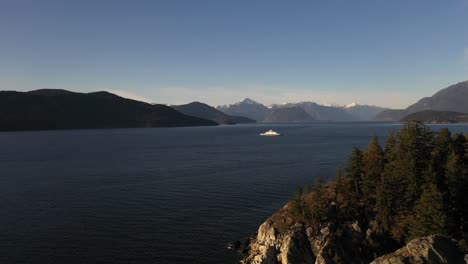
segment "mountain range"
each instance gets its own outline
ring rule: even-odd
[[[315,120],[301,108],[296,106],[291,106],[293,107],[284,107],[271,109],[269,113],[263,121],[263,122],[270,123],[268,122],[275,123],[299,122],[309,122]]]
[[[240,116],[244,116],[250,118],[259,122],[263,122],[270,112],[270,109],[263,105],[251,99],[247,98],[239,102],[230,105],[218,106],[217,105],[216,109],[225,113],[229,115]]]
[[[237,103],[221,106],[215,108],[203,103],[195,102],[183,105],[168,106],[159,104],[151,104],[124,98],[108,92],[80,93],[57,89],[44,89],[27,92],[5,91],[0,91],[0,131],[64,129],[109,128],[197,126],[259,122],[299,122],[322,121],[393,121],[420,120],[426,122],[468,122],[468,80],[450,86],[437,92],[433,96],[424,98],[404,109],[388,109],[376,106],[352,104],[342,106],[334,105],[322,105],[312,102],[306,102],[277,104],[266,106],[251,99],[247,98]]]
[[[44,89],[27,92],[0,91],[0,131],[42,130],[61,129],[115,128],[158,127],[189,126],[197,126],[218,125],[213,121],[185,115],[165,105],[154,105],[117,96],[108,92],[78,93],[64,90],[50,89]]]
[[[245,116],[260,122],[306,122],[314,120],[323,121],[370,121],[374,119],[376,115],[386,109],[381,107],[365,105],[361,105],[354,103],[345,106],[329,105],[322,105],[312,102],[287,103],[283,104],[277,104],[266,106],[251,99],[247,98],[239,102],[229,105],[218,106],[217,109],[229,115],[240,115]]]
[[[171,107],[180,112],[186,115],[211,120],[219,124],[225,124],[232,125],[230,124],[251,123],[255,123],[256,121],[246,117],[238,116],[234,116],[228,115],[206,104],[199,102],[193,102],[188,104],[180,105],[171,105]]]
[[[464,113],[468,113],[468,81],[463,81],[448,87],[439,91],[432,96],[423,98],[414,104],[404,109],[387,110],[383,111],[377,115],[377,119],[383,121],[398,121],[411,114],[426,110],[441,111]],[[424,115],[426,120],[429,118],[428,113]],[[430,112],[435,114],[438,112]]]

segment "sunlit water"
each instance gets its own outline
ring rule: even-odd
[[[371,136],[376,135],[383,139],[389,130],[400,128],[395,124],[373,123],[314,123],[297,125],[255,125],[184,128],[89,130],[0,133],[0,263],[236,263],[238,255],[225,249],[227,242],[242,239],[256,230],[260,223],[289,199],[296,185],[311,182],[315,176],[333,177],[338,165],[344,165],[352,147],[364,147]],[[261,137],[257,135],[271,127],[285,135],[281,137]],[[467,125],[449,125],[451,130],[468,132]]]

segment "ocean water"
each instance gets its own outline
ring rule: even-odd
[[[256,230],[269,215],[281,207],[291,197],[296,185],[311,183],[316,176],[333,177],[338,166],[345,164],[352,147],[364,147],[374,134],[383,140],[390,130],[399,128],[399,124],[377,123],[312,123],[287,125],[251,125],[181,128],[87,130],[0,133],[0,263],[237,263],[239,254],[226,250],[226,244],[235,240],[240,240]],[[281,137],[259,137],[259,133],[272,128],[286,135]],[[468,132],[468,125],[448,125],[451,130]]]

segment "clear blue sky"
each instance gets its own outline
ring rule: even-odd
[[[83,0],[70,1],[64,0],[0,0],[0,89],[25,91],[41,88],[60,88],[78,91],[110,90],[131,97],[143,98],[155,102],[177,104],[199,99],[213,105],[234,102],[248,96],[265,103],[279,103],[289,101],[311,101],[346,104],[354,101],[393,107],[405,107],[421,97],[431,95],[438,90],[451,84],[468,79],[468,0],[439,1],[421,0],[316,1],[234,0],[184,0],[151,1]]]

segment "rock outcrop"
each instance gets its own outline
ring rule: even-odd
[[[455,243],[455,241],[445,237],[436,235],[432,235],[430,236],[417,238],[411,241],[405,246],[392,253],[382,256],[370,263],[375,264],[401,264],[424,263],[468,263],[468,255],[464,256],[458,249]]]
[[[252,244],[251,242],[249,256],[241,263],[263,264],[292,263],[313,264],[315,259],[312,252],[305,228],[300,224],[296,224],[284,233],[280,233],[272,221],[265,221],[259,228],[257,237]]]
[[[373,231],[369,228],[364,233],[358,223],[348,223],[340,225],[331,222],[321,225],[313,226],[307,223],[295,222],[288,213],[289,203],[283,209],[273,215],[262,224],[259,228],[256,238],[251,241],[248,249],[248,253],[241,262],[244,264],[312,264],[316,263],[320,264],[341,263],[368,263],[375,257],[369,254],[368,246],[372,244],[371,240],[374,236]]]
[[[443,236],[435,235],[414,239],[405,246],[391,253],[396,248],[381,241],[377,234],[377,227],[372,225],[363,229],[357,222],[341,224],[330,222],[316,226],[312,226],[308,223],[303,223],[295,221],[288,212],[289,203],[284,208],[271,216],[259,227],[256,237],[252,239],[244,251],[245,255],[241,263],[246,264],[315,264],[351,263],[396,264],[433,263],[468,263],[468,256],[460,252],[454,240]]]

